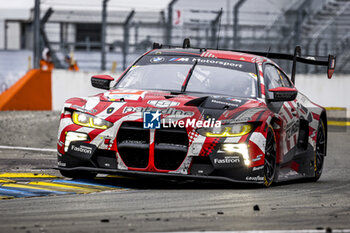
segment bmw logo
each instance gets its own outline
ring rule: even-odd
[[[159,63],[164,61],[165,60],[164,57],[155,57],[151,58],[150,62],[153,63]]]

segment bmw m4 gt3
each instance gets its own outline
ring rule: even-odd
[[[260,184],[268,187],[274,182],[304,178],[318,180],[321,176],[327,143],[327,119],[325,109],[311,101],[294,87],[296,62],[327,66],[329,79],[335,68],[335,57],[331,55],[324,57],[301,56],[298,46],[294,55],[274,53],[250,52],[190,48],[184,44],[182,48],[164,47],[155,43],[154,49],[144,54],[123,73],[117,80],[107,75],[95,75],[91,80],[93,86],[107,91],[94,96],[67,99],[62,110],[58,138],[58,168],[62,175],[69,177],[92,177],[99,173],[168,178],[173,179],[192,179],[215,180]],[[271,58],[292,60],[293,64],[291,79]]]

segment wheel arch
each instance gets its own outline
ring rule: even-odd
[[[281,131],[283,128],[283,124],[282,120],[275,116],[273,116],[269,124],[272,127],[274,135],[275,135],[276,145],[277,158],[276,159],[277,165],[279,165],[281,160],[281,147],[280,143],[281,141],[280,139],[281,135]]]
[[[321,120],[324,126],[325,132],[325,156],[327,156],[327,142],[328,138],[327,140],[328,130],[327,119],[327,115],[325,110],[324,109],[321,113],[320,118],[320,122]]]
[[[274,182],[278,182],[278,181],[280,166],[282,159],[282,153],[281,136],[283,128],[283,121],[279,117],[277,114],[275,114],[271,116],[271,118],[270,122],[266,122],[272,127],[275,137],[276,149],[276,172],[273,183]]]

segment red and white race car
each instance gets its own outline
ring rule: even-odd
[[[303,178],[310,178],[316,181],[321,176],[327,143],[327,119],[325,109],[311,101],[294,87],[295,62],[327,66],[329,79],[335,69],[335,57],[331,55],[326,57],[300,56],[300,47],[296,48],[294,55],[274,53],[250,52],[189,48],[186,39],[182,48],[164,47],[155,43],[154,49],[144,54],[121,75],[111,87],[112,77],[105,75],[94,75],[91,80],[94,87],[106,89],[106,92],[91,97],[73,98],[66,101],[63,107],[58,135],[58,168],[63,175],[69,177],[92,177],[99,173],[119,174],[129,176],[141,176],[166,178],[216,180],[261,184],[268,187],[274,182]],[[292,79],[274,62],[270,58],[293,60]]]

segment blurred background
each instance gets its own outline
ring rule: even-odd
[[[319,55],[335,54],[337,58],[336,75],[350,73],[350,0],[217,0],[213,1],[195,0],[86,0],[82,1],[60,0],[13,0],[1,2],[0,11],[0,93],[9,88],[31,68],[38,68],[40,60],[44,58],[43,50],[49,48],[55,69],[68,69],[70,65],[76,64],[80,71],[95,72],[105,71],[114,74],[119,74],[136,58],[151,48],[153,42],[176,45],[181,45],[184,38],[189,37],[193,47],[212,48],[241,49],[293,53],[295,45],[302,45],[302,54]],[[309,74],[325,74],[325,68],[298,64],[298,73]],[[289,73],[291,69],[290,62],[280,60],[279,64]]]

